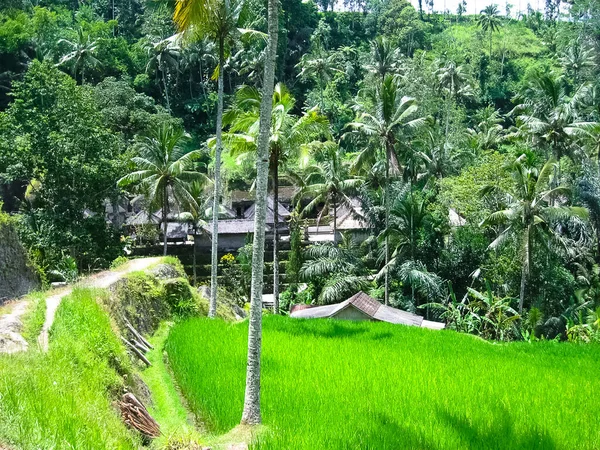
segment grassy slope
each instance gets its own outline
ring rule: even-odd
[[[153,418],[160,424],[163,435],[159,440],[158,446],[189,441],[198,441],[200,437],[193,425],[189,423],[188,412],[183,405],[179,394],[168,370],[164,356],[164,344],[167,338],[170,327],[169,323],[163,322],[153,337],[148,340],[155,347],[146,355],[153,365],[141,372],[142,379],[151,391],[153,403],[148,405],[148,409]]]
[[[112,331],[108,317],[96,303],[95,297],[107,293],[79,288],[64,299],[57,313],[56,321],[51,331],[50,351],[44,354],[34,351],[20,354],[0,356],[0,441],[19,449],[61,448],[94,449],[132,449],[138,447],[138,443],[126,429],[110,402],[111,395],[121,390],[123,379],[120,375],[129,373],[131,369],[129,360],[120,342]]]
[[[36,342],[44,323],[46,308],[46,294],[42,292],[34,292],[36,293],[29,294],[27,298],[29,302],[28,310],[22,318],[23,326],[21,334],[25,340],[27,340],[30,345],[37,346]]]
[[[273,316],[265,318],[263,357],[263,417],[271,432],[258,443],[258,448],[289,449],[379,449],[415,448],[428,449],[482,448],[513,449],[600,449],[600,416],[595,398],[600,390],[600,347],[552,343],[498,345],[448,331],[441,332],[376,323],[356,323],[325,321],[300,321]],[[215,433],[224,432],[239,423],[243,402],[247,332],[247,323],[234,324],[200,319],[194,319],[174,326],[166,345],[175,374],[193,409],[202,415]]]

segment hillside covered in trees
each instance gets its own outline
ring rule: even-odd
[[[587,342],[600,340],[600,1],[546,2],[544,11],[516,15],[509,7],[490,6],[477,15],[467,15],[463,3],[456,12],[436,13],[426,3],[420,11],[405,0],[350,0],[336,8],[328,1],[281,0],[268,161],[271,214],[269,275],[277,313],[295,303],[325,304],[339,302],[361,290],[382,302],[447,323],[450,328],[498,340],[566,339]],[[85,2],[3,0],[0,4],[0,194],[42,283],[106,267],[126,249],[135,249],[138,237],[163,241],[166,253],[170,223],[185,223],[194,237],[194,276],[201,237],[223,235],[222,222],[245,213],[230,210],[234,192],[258,192],[256,153],[259,142],[262,82],[267,56],[267,3],[259,0],[228,0],[193,28],[194,16],[177,1],[122,0]],[[215,297],[217,278],[242,304],[250,298],[250,246],[222,255],[214,238],[207,245]],[[146,216],[157,215],[155,227],[134,230],[116,216],[125,198]],[[332,240],[318,243],[304,237],[302,229],[330,226]],[[357,232],[337,228],[343,215],[361,224]],[[280,197],[286,212],[278,225]]]

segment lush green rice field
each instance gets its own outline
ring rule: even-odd
[[[354,323],[334,321],[305,321],[269,316],[264,320],[262,404],[263,418],[270,431],[255,445],[262,449],[539,449],[600,449],[600,347],[553,343],[535,343],[494,344],[448,331],[435,331],[378,323]],[[247,323],[230,324],[215,320],[195,319],[175,325],[169,337],[166,346],[175,375],[193,410],[203,418],[214,433],[224,432],[239,423],[243,402],[247,337]]]

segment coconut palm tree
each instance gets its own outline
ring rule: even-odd
[[[84,31],[80,26],[77,31],[77,36],[75,40],[60,39],[57,44],[64,44],[69,47],[70,52],[61,57],[58,66],[70,64],[73,72],[73,76],[76,80],[78,72],[81,74],[81,83],[85,85],[85,71],[87,67],[94,68],[101,65],[100,61],[94,56],[97,50],[97,42],[91,39],[90,35]]]
[[[183,146],[185,135],[183,129],[175,127],[171,124],[165,123],[152,132],[147,136],[137,137],[136,148],[138,155],[131,160],[136,170],[122,177],[117,184],[121,187],[132,185],[146,196],[151,205],[160,205],[162,213],[164,255],[167,255],[167,227],[169,211],[169,203],[171,199],[180,204],[188,205],[194,210],[198,208],[197,202],[190,193],[190,183],[201,179],[202,175],[193,169],[195,159],[201,155],[200,150],[187,152]]]
[[[371,42],[371,61],[367,67],[369,71],[377,75],[379,79],[384,80],[387,75],[394,72],[399,61],[400,57],[400,53],[398,49],[393,46],[389,39],[383,36],[379,36]]]
[[[307,281],[314,281],[325,280],[318,296],[318,302],[324,304],[336,303],[361,290],[366,291],[371,284],[369,271],[361,255],[359,245],[344,233],[338,246],[328,243],[313,245],[307,248],[305,254],[307,258],[300,270],[300,278]]]
[[[218,89],[216,128],[216,143],[214,167],[214,184],[212,230],[211,271],[211,294],[209,310],[209,317],[214,317],[216,313],[218,262],[218,216],[221,181],[222,126],[224,102],[224,69],[228,43],[233,41],[242,34],[252,32],[239,27],[240,23],[240,17],[244,4],[244,0],[207,0],[203,1],[191,0],[179,0],[176,4],[174,16],[174,20],[184,37],[189,41],[198,41],[208,38],[216,44],[218,52],[218,65],[216,70]]]
[[[490,43],[489,46],[489,55],[491,60],[492,54],[492,45],[493,33],[499,31],[501,26],[501,22],[499,16],[499,10],[497,5],[489,5],[481,11],[480,15],[476,18],[477,25],[481,27],[484,32],[489,32]]]
[[[535,74],[520,96],[521,103],[514,110],[521,113],[517,118],[518,130],[517,135],[524,137],[533,145],[548,148],[556,161],[565,156],[574,156],[577,148],[573,146],[575,136],[581,135],[583,131],[595,125],[595,123],[580,120],[578,110],[587,95],[587,90],[585,86],[580,87],[572,97],[567,96],[563,78],[552,74]],[[560,167],[556,166],[557,174]],[[559,181],[555,175],[555,182]]]
[[[334,53],[329,53],[320,47],[316,52],[304,54],[297,66],[302,69],[297,77],[304,79],[316,79],[319,90],[320,100],[320,108],[325,110],[324,93],[327,83],[331,80],[335,73],[344,73],[337,66],[337,55]]]
[[[158,75],[160,73],[167,110],[171,111],[169,92],[169,84],[167,79],[169,68],[175,68],[177,71],[179,67],[180,50],[179,41],[174,36],[157,42],[148,42],[145,46],[149,59],[146,68],[146,73],[154,72]]]
[[[281,82],[274,87],[271,128],[269,142],[269,165],[274,199],[273,208],[274,219],[273,240],[274,313],[279,314],[279,262],[278,258],[279,190],[280,171],[290,159],[295,159],[300,154],[301,146],[321,137],[329,137],[329,123],[326,117],[322,116],[315,107],[299,117],[293,114],[295,106],[295,100],[287,88]],[[260,120],[260,109],[261,93],[256,89],[244,85],[236,94],[236,101],[233,108],[225,114],[224,123],[230,126],[230,133],[225,137],[233,154],[255,154]]]
[[[473,97],[472,89],[464,72],[462,66],[457,66],[455,62],[450,60],[448,61],[435,72],[440,87],[446,99],[446,107],[445,130],[446,142],[448,142],[449,132],[449,128],[450,108],[453,101],[460,97],[465,98]]]
[[[403,134],[410,130],[418,129],[425,124],[425,118],[415,118],[418,107],[415,99],[401,96],[400,87],[396,78],[389,74],[375,88],[365,91],[365,99],[356,104],[357,116],[355,121],[348,124],[352,134],[366,140],[363,150],[358,153],[355,162],[357,168],[371,168],[378,161],[383,160],[385,167],[384,205],[385,213],[385,228],[389,226],[389,187],[391,174],[398,175],[402,171],[396,150],[398,144]],[[389,304],[389,277],[386,272],[385,281],[385,304]],[[389,245],[386,237],[385,245],[386,249],[385,266],[389,264]]]
[[[519,310],[521,314],[526,294],[526,288],[536,242],[550,243],[548,242],[562,243],[556,223],[574,217],[587,218],[588,214],[586,208],[561,205],[556,205],[553,199],[568,193],[568,188],[561,186],[550,188],[552,174],[557,161],[550,159],[539,171],[533,164],[533,158],[531,154],[522,154],[509,168],[514,181],[514,195],[507,194],[508,205],[506,209],[492,213],[482,222],[480,226],[500,226],[500,232],[489,248],[494,249],[504,244],[511,239],[519,245],[522,261],[522,268],[519,301]],[[486,189],[484,193],[489,192],[491,189]]]
[[[268,185],[269,134],[271,125],[272,111],[272,96],[273,96],[279,27],[279,10],[280,4],[278,0],[268,0],[268,43],[266,53],[260,110],[260,117],[256,161],[257,174],[256,189],[255,231],[253,244],[252,267],[252,288],[248,340],[248,350],[246,383],[242,423],[251,425],[261,423],[260,394],[260,364],[261,354],[263,274],[266,215],[266,201]]]
[[[337,143],[330,141],[326,142],[316,142],[311,145],[314,158],[316,163],[306,168],[306,182],[301,191],[300,196],[313,198],[303,209],[303,213],[311,212],[320,204],[324,205],[317,218],[317,225],[325,212],[333,211],[332,221],[334,246],[337,246],[337,214],[339,206],[344,206],[352,211],[355,207],[350,196],[364,183],[362,178],[350,176],[350,168],[342,159],[343,155]]]
[[[186,204],[187,211],[179,215],[178,220],[190,224],[194,238],[193,259],[193,284],[197,287],[197,251],[196,240],[202,228],[206,225],[206,221],[212,214],[212,210],[210,202],[211,198],[210,191],[212,187],[212,181],[205,175],[201,173],[201,177],[188,185],[188,191],[195,204]]]

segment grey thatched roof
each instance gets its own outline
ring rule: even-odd
[[[189,228],[188,223],[182,222],[167,222],[167,239],[186,239],[188,234]]]
[[[149,214],[145,211],[141,211],[136,214],[130,217],[126,220],[125,224],[131,226],[143,225],[151,223],[152,224],[160,224],[162,220],[162,214],[156,213]]]
[[[359,292],[347,300],[337,304],[302,309],[293,311],[289,316],[296,318],[333,318],[344,309],[351,307],[356,309],[375,320],[398,324],[436,329],[441,329],[445,327],[444,323],[433,322],[424,320],[423,317],[404,311],[384,305],[363,292]]]
[[[267,204],[266,223],[270,224],[274,224],[274,198],[271,194],[267,198]],[[290,217],[290,213],[287,208],[278,201],[278,216],[280,224],[286,220],[286,219]],[[254,203],[245,210],[244,215],[244,219],[254,219],[255,213],[255,209],[256,205]]]
[[[241,234],[254,233],[254,219],[232,219],[230,220],[219,220],[218,223],[219,231],[219,235],[226,234]],[[208,233],[212,233],[212,222],[213,221],[209,222],[203,227]],[[268,230],[268,226],[264,229]]]

